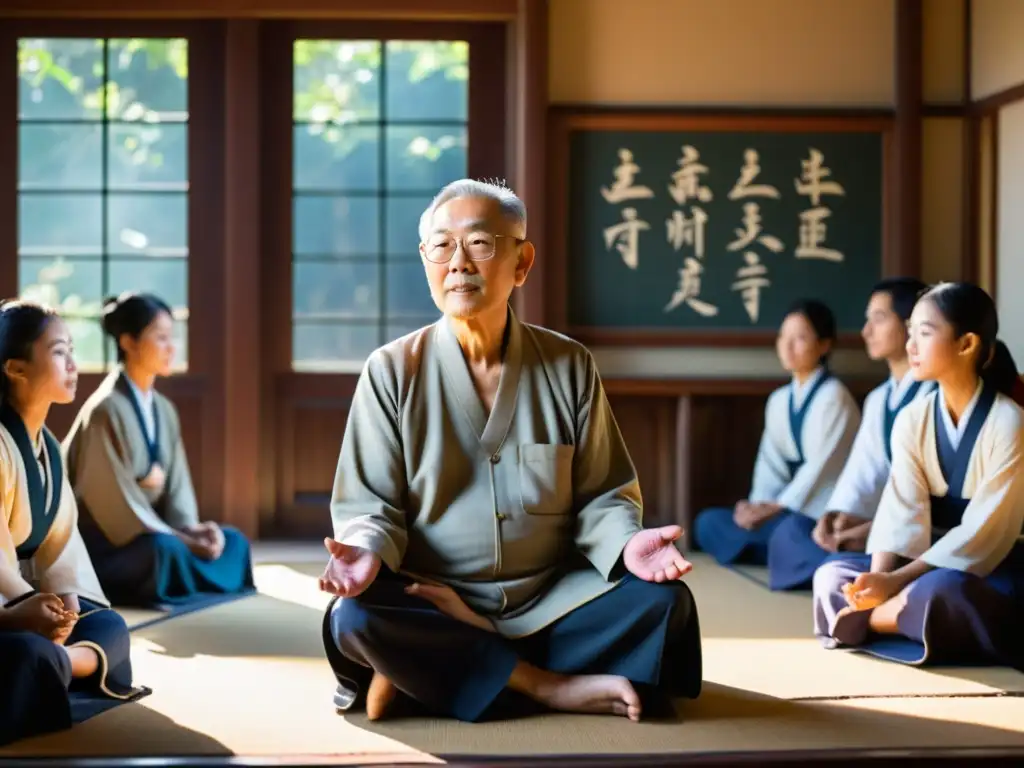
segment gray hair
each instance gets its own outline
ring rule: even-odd
[[[419,227],[420,241],[425,243],[430,235],[434,215],[437,209],[453,199],[462,198],[485,198],[497,202],[504,217],[521,226],[524,238],[526,231],[527,214],[525,204],[503,181],[496,179],[492,181],[468,179],[460,179],[445,186],[433,199],[420,218]]]

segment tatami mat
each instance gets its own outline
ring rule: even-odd
[[[1024,676],[1008,670],[917,670],[820,649],[810,635],[810,610],[807,596],[770,594],[739,575],[697,558],[695,571],[687,577],[699,604],[704,642],[706,688],[698,701],[680,703],[676,720],[634,724],[616,717],[553,715],[473,726],[425,718],[368,723],[362,715],[338,717],[331,704],[333,681],[320,644],[320,621],[327,598],[315,589],[316,563],[304,565],[264,564],[256,567],[260,596],[164,621],[135,633],[133,657],[137,681],[154,689],[152,697],[115,709],[65,733],[25,741],[0,750],[0,755],[165,755],[170,754],[331,755],[365,762],[391,760],[437,762],[437,755],[593,754],[873,747],[878,748],[1024,746],[1024,699],[998,693],[1024,691]],[[802,698],[850,698],[824,701],[797,701]]]

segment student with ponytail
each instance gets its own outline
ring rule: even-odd
[[[78,511],[65,471],[58,442],[44,425],[51,405],[70,403],[75,397],[78,376],[67,326],[55,313],[30,302],[8,301],[0,304],[0,743],[69,727],[116,704],[139,697],[148,691],[133,688],[129,635],[124,620],[109,607],[77,527]]]
[[[908,405],[896,418],[892,436],[892,468],[867,543],[867,555],[843,555],[819,567],[814,580],[814,631],[826,648],[857,648],[881,658],[909,664],[942,663],[1004,665],[1024,669],[1024,535],[1024,412],[1010,396],[1018,385],[1015,367],[1007,349],[997,341],[998,320],[994,301],[980,288],[967,282],[936,285],[916,303],[911,319],[907,353],[916,379],[937,382],[938,390]]]
[[[82,532],[104,589],[116,603],[151,607],[193,605],[253,591],[254,586],[249,543],[239,530],[200,519],[176,407],[153,387],[157,378],[171,375],[174,354],[172,313],[166,303],[151,294],[127,293],[105,302],[103,328],[117,345],[119,363],[82,408],[65,441],[70,479],[82,511]]]

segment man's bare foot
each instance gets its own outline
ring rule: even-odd
[[[639,721],[641,713],[640,698],[629,681],[623,677],[611,675],[582,675],[574,676],[553,673],[520,661],[513,670],[508,682],[509,687],[532,698],[551,709],[569,712],[600,714],[614,714],[628,717],[631,721]]]
[[[397,695],[397,689],[390,680],[378,672],[374,672],[372,679],[367,692],[366,707],[367,718],[372,721],[382,718],[386,711]]]
[[[631,721],[639,721],[641,713],[640,698],[627,678],[611,675],[581,675],[579,676],[565,676],[553,684],[542,686],[537,692],[539,701],[553,709],[571,712],[603,714],[609,713],[628,717]]]

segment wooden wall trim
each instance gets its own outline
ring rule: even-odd
[[[601,380],[607,396],[677,397],[682,398],[698,396],[766,396],[789,381],[785,377],[747,379],[731,378],[634,378],[611,377]],[[878,386],[882,379],[874,377],[843,377],[843,382],[853,394],[863,394]]]
[[[994,300],[998,302],[999,220],[1000,197],[999,192],[999,166],[1000,162],[999,129],[999,114],[995,113],[987,121],[989,126],[991,151],[990,194],[990,207],[988,219],[986,224],[989,228],[990,235],[989,242],[990,246],[984,256],[987,262],[987,272],[990,281],[988,291]]]
[[[223,521],[237,527],[250,537],[258,535],[258,503],[260,392],[260,378],[253,369],[260,356],[260,185],[260,79],[253,76],[254,65],[259,59],[259,21],[234,19],[226,23],[225,110],[224,132],[225,226],[223,269],[224,298],[223,305],[224,325],[220,335],[222,347],[222,404],[224,474],[220,490]]]
[[[896,112],[894,138],[894,185],[896,192],[893,202],[893,214],[889,229],[893,238],[893,250],[899,265],[896,273],[905,276],[920,276],[922,268],[921,247],[922,110],[923,0],[901,0],[895,4],[896,43],[895,48],[895,74]]]
[[[684,108],[688,115],[701,115],[773,118],[778,117],[789,117],[806,119],[827,117],[840,118],[877,118],[893,120],[896,113],[894,107],[857,106],[841,107],[769,106],[715,105],[701,105],[689,104]],[[680,108],[674,105],[637,105],[605,104],[590,102],[558,102],[550,104],[549,113],[584,114],[615,114],[627,109],[633,114],[668,115],[679,114]],[[935,102],[922,104],[923,117],[946,118],[957,118],[965,116],[970,108],[964,103]]]
[[[390,0],[262,0],[148,0],[143,3],[126,0],[6,0],[0,8],[0,17],[95,18],[148,18],[231,19],[321,18],[334,19],[357,18],[392,19],[482,20],[501,21],[514,19],[518,9],[518,0]]]
[[[713,331],[644,330],[580,327],[569,326],[564,328],[565,334],[585,345],[594,346],[657,348],[680,346],[690,346],[728,348],[761,347],[774,345],[778,334],[775,330],[753,331]],[[863,349],[863,339],[857,331],[839,334],[834,347],[841,349]],[[887,275],[896,274],[883,259],[883,271]]]
[[[690,396],[684,395],[679,397],[676,408],[675,431],[674,437],[675,449],[674,477],[675,485],[673,496],[677,505],[677,521],[684,528],[681,542],[684,552],[693,547],[691,523],[696,513],[692,507],[691,480],[692,473],[693,425],[693,403]]]
[[[962,0],[963,69],[963,104],[968,111],[964,121],[962,136],[962,170],[961,225],[962,233],[961,256],[961,281],[978,282],[980,274],[980,266],[978,258],[979,234],[977,218],[980,208],[979,180],[980,154],[979,117],[971,111],[972,97],[973,14],[973,0]]]
[[[223,119],[224,83],[218,75],[225,68],[224,29],[221,23],[202,24],[189,39],[189,63],[191,73],[213,73],[207,77],[192,75],[189,84],[189,167],[190,189],[188,205],[190,251],[188,281],[189,320],[189,369],[203,374],[207,384],[199,410],[201,423],[196,426],[203,461],[198,465],[191,457],[192,473],[198,477],[198,499],[202,516],[220,520],[222,513],[222,480],[225,468],[222,384],[223,379],[221,343],[216,342],[226,331],[223,324],[223,277],[220,267],[223,256],[224,228],[224,177],[222,168],[226,138]],[[88,24],[104,25],[109,22],[97,21]],[[176,376],[165,382],[171,385]]]
[[[0,298],[16,297],[19,292],[18,261],[18,78],[16,71],[0,73]],[[10,25],[0,25],[0,59],[12,66],[17,60],[17,33]]]
[[[972,103],[972,113],[981,116],[996,115],[1001,109],[1024,99],[1024,82],[985,97]]]
[[[547,186],[547,160],[548,28],[549,0],[519,0],[517,20],[509,25],[511,58],[508,74],[512,134],[507,140],[513,157],[511,165],[515,189],[528,208],[528,236],[539,253],[525,285],[512,300],[518,316],[524,321],[543,326],[548,320],[546,309],[548,290],[547,276],[551,260],[563,257],[557,248],[551,248],[547,238],[546,216],[550,202]]]

